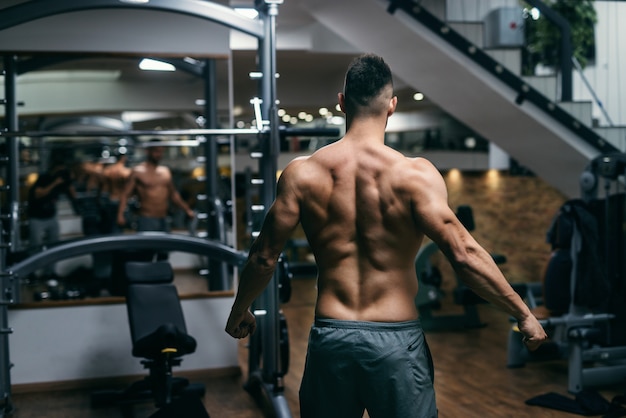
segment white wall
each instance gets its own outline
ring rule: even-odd
[[[79,380],[106,377],[146,374],[138,358],[131,357],[132,348],[125,304],[69,307],[29,309],[11,309],[7,320],[14,331],[9,337],[10,359],[14,365],[11,371],[11,384],[19,384]],[[182,365],[174,370],[175,375],[179,371],[238,367],[237,341],[226,334],[224,329],[232,301],[231,297],[186,300],[182,302],[188,333],[196,339],[198,344],[196,352],[184,357]]]
[[[598,20],[595,27],[596,61],[588,66],[584,71],[584,75],[599,99],[614,125],[621,126],[626,125],[626,80],[621,80],[626,72],[626,27],[623,23],[626,16],[626,2],[620,1],[605,1],[599,0],[594,2]],[[518,7],[518,0],[446,0],[446,18],[451,21],[484,21],[485,17],[491,10],[502,7]],[[601,126],[608,126],[609,122],[602,112],[600,105],[596,103],[591,93],[579,73],[575,71],[573,77],[573,98],[577,101],[594,101],[593,108],[593,117],[597,119]]]
[[[616,1],[595,1],[595,6],[597,13],[598,21],[595,28],[596,54],[596,62],[585,69],[584,74],[592,88],[596,93],[612,121],[616,125],[626,125],[626,80],[624,76],[626,72],[626,27],[623,22],[626,17],[626,2]],[[592,100],[592,96],[579,74],[574,73],[574,100]],[[593,116],[598,119],[602,126],[607,126],[608,122],[602,113],[599,105],[594,102],[593,109]]]
[[[447,0],[446,5],[446,16],[448,21],[483,21],[486,15],[491,11],[498,8],[517,7],[519,3],[518,0],[491,0],[487,1],[483,0]]]

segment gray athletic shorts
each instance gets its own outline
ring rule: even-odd
[[[139,232],[158,231],[169,232],[168,224],[166,218],[154,218],[139,216],[137,219],[137,231]]]
[[[305,369],[300,390],[301,418],[361,418],[366,408],[371,418],[429,418],[437,416],[434,388],[434,375],[431,355],[419,321],[386,323],[330,320],[317,318],[310,332]]]

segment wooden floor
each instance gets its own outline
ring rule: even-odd
[[[523,401],[534,396],[548,392],[556,392],[567,396],[566,364],[560,361],[528,364],[524,369],[506,369],[506,345],[509,323],[506,315],[487,306],[479,306],[481,318],[488,325],[479,329],[451,332],[427,332],[427,339],[431,349],[435,366],[435,385],[439,410],[441,418],[474,417],[572,417],[576,415],[544,408],[527,406]],[[300,417],[297,395],[304,364],[308,332],[313,316],[315,289],[315,281],[311,279],[299,279],[294,281],[292,299],[282,307],[288,322],[290,341],[290,370],[286,378],[286,397],[294,418]],[[15,418],[104,418],[121,416],[116,409],[91,409],[88,389],[58,392],[17,394],[13,396]],[[247,349],[243,340],[239,346],[239,356],[243,375],[224,378],[202,379],[207,388],[204,404],[211,417],[242,418],[255,418],[263,416],[249,395],[242,389],[247,366]],[[615,395],[625,393],[625,387],[601,388],[600,393],[609,400]],[[147,417],[155,411],[149,404],[135,408],[137,418]]]

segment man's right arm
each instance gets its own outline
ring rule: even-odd
[[[124,214],[127,205],[128,199],[133,192],[135,187],[136,181],[135,173],[131,171],[131,173],[120,197],[118,210],[117,217],[117,224],[121,226],[126,225],[126,220]]]
[[[415,172],[411,177],[412,201],[415,222],[418,229],[434,241],[450,262],[459,278],[480,296],[517,319],[520,330],[526,338],[529,349],[536,349],[547,337],[545,332],[522,299],[512,288],[487,251],[479,245],[458,219],[448,204],[447,190],[444,180],[434,166],[424,159],[413,160]]]
[[[278,259],[287,241],[300,221],[300,195],[297,184],[296,163],[292,162],[283,172],[278,182],[276,198],[268,212],[265,218],[260,232],[250,249],[248,259],[240,275],[237,293],[225,329],[227,333],[236,338],[243,338],[255,331],[256,321],[250,310],[250,306],[270,282],[276,268]]]

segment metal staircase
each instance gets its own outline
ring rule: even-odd
[[[591,102],[558,102],[556,79],[548,77],[520,77],[521,63],[520,52],[513,49],[483,49],[484,29],[481,22],[461,21],[446,21],[446,1],[438,0],[361,0],[357,11],[350,3],[331,0],[317,0],[313,2],[301,2],[301,6],[328,28],[362,51],[377,53],[385,58],[398,78],[424,93],[444,110],[504,150],[513,158],[569,197],[580,195],[579,177],[590,160],[603,153],[621,151],[624,133],[624,128],[592,128]]]

